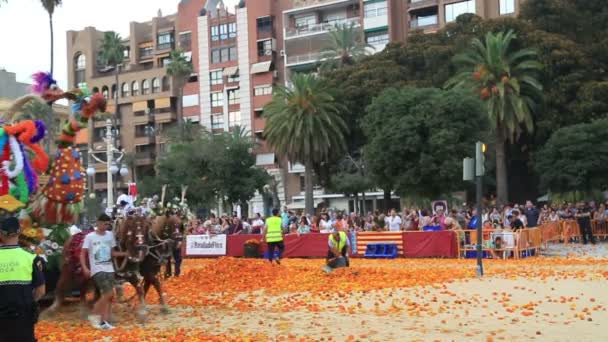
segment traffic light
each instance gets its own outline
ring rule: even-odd
[[[483,176],[485,173],[485,156],[486,146],[485,144],[481,142],[477,142],[476,145],[475,169],[475,175],[479,177]]]

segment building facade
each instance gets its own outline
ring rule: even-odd
[[[84,83],[94,92],[101,92],[108,100],[107,112],[114,113],[113,120],[114,145],[126,153],[125,164],[131,171],[127,178],[117,177],[116,184],[117,189],[126,189],[127,182],[154,175],[156,157],[166,149],[162,134],[168,127],[176,122],[177,114],[177,101],[183,101],[184,117],[188,120],[199,121],[198,85],[197,70],[190,76],[185,85],[183,99],[178,98],[179,91],[174,85],[174,81],[167,73],[170,51],[177,49],[183,50],[187,58],[196,64],[198,56],[196,23],[199,9],[204,5],[204,1],[199,0],[181,1],[178,8],[178,13],[166,16],[159,12],[158,16],[147,22],[130,22],[129,36],[124,39],[124,62],[118,67],[118,85],[114,68],[105,64],[101,56],[100,47],[104,33],[90,26],[80,31],[67,31],[68,81],[70,87]],[[105,118],[94,121],[91,133],[86,135],[93,151],[105,150],[104,138],[106,133]],[[106,165],[102,163],[93,163],[96,171],[93,187],[102,198],[107,188]]]
[[[0,99],[15,99],[26,94],[30,93],[30,85],[25,83],[17,82],[16,78],[16,74],[8,71],[4,69],[0,69]]]

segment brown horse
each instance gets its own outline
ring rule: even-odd
[[[121,219],[116,222],[115,236],[118,250],[128,252],[128,257],[122,258],[117,258],[113,260],[117,278],[131,284],[136,290],[136,295],[138,299],[138,306],[136,311],[138,319],[143,322],[147,315],[144,297],[150,285],[154,285],[161,299],[162,311],[168,312],[160,283],[157,274],[151,266],[162,263],[168,256],[163,250],[169,250],[173,244],[172,240],[156,239],[167,221],[166,217],[162,216],[152,220],[141,217],[129,217]],[[79,259],[80,254],[86,233],[78,233],[68,239],[64,245],[64,257],[60,277],[57,283],[55,293],[55,301],[48,311],[53,312],[63,304],[65,293],[73,288],[80,289],[81,314],[86,315],[86,293],[93,285],[90,279],[84,279]],[[118,297],[122,302],[122,288],[117,286]]]

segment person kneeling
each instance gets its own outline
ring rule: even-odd
[[[329,274],[334,269],[342,267],[349,267],[348,250],[350,246],[350,242],[347,235],[344,231],[339,231],[334,229],[330,235],[329,234],[328,243],[329,248],[328,255],[326,261],[326,266],[322,269]]]

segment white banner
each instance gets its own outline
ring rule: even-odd
[[[226,237],[225,233],[220,235],[186,235],[186,255],[189,256],[206,256],[204,255],[213,256],[226,255]]]

